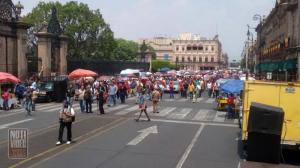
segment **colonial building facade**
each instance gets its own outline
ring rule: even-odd
[[[256,27],[257,35],[257,46],[258,56],[256,62],[257,62],[256,69],[260,76],[264,76],[268,73],[272,73],[272,80],[285,80],[292,81],[299,80],[300,69],[299,68],[300,56],[299,52],[300,38],[300,24],[299,19],[300,11],[298,7],[300,0],[277,0],[275,6],[271,12],[267,17],[262,19],[260,24]]]
[[[143,40],[147,41],[145,42],[153,47],[157,55],[157,59],[170,61],[176,65],[178,69],[193,70],[213,70],[218,69],[224,66],[224,61],[228,59],[223,59],[222,46],[217,36],[212,39],[201,38],[199,35],[194,35],[191,33],[181,33],[177,39],[173,38],[169,38],[161,37],[157,38],[149,39],[143,39],[139,41],[140,45]]]

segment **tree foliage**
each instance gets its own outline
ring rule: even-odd
[[[137,56],[138,48],[138,44],[136,42],[130,41],[123,39],[116,39],[116,47],[113,52],[114,58],[117,60],[135,60]]]
[[[30,47],[36,47],[36,38],[33,34],[38,32],[42,26],[43,22],[49,22],[51,15],[51,10],[54,6],[57,10],[58,18],[60,22],[61,27],[65,35],[69,37],[68,55],[70,56],[82,58],[88,57],[93,58],[99,58],[107,60],[113,59],[113,51],[116,47],[116,43],[114,39],[114,35],[108,24],[104,20],[99,10],[93,10],[89,9],[88,5],[83,3],[72,1],[62,4],[59,2],[43,2],[41,1],[35,8],[22,19],[26,22],[34,25],[28,32],[29,39],[29,43],[28,43]]]
[[[175,65],[168,61],[162,60],[152,60],[152,71],[156,72],[160,70],[159,69],[166,67],[171,69],[175,69],[176,67]]]

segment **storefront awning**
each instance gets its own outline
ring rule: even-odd
[[[288,70],[297,69],[297,59],[291,59],[287,60],[274,62],[264,62],[257,65],[256,64],[256,69],[261,71],[264,72],[266,72],[281,71]]]

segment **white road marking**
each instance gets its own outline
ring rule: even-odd
[[[116,105],[118,106],[111,107],[106,110],[108,112],[110,112],[124,108],[130,106],[128,105]]]
[[[177,101],[178,102],[184,102],[188,101],[188,99],[182,98]]]
[[[226,118],[226,112],[218,111],[217,111],[215,116],[213,120],[215,122],[224,122]]]
[[[197,113],[192,119],[193,120],[201,121],[205,121],[206,119],[207,114],[211,111],[208,109],[200,109]]]
[[[127,144],[128,145],[136,145],[138,144],[150,134],[152,133],[153,134],[158,134],[157,126],[156,125],[145,129],[143,129],[137,132],[139,132],[141,133]]]
[[[185,151],[181,158],[176,166],[176,168],[182,168],[183,165],[192,149],[197,140],[200,135],[202,131],[205,126],[205,124],[201,124],[200,128],[199,128],[191,142]]]
[[[205,103],[211,104],[216,101],[215,100],[214,98],[210,98],[206,100]]]
[[[202,122],[186,121],[173,120],[159,119],[151,119],[151,121],[161,122],[172,123],[183,124],[198,125],[204,124],[208,126],[216,126],[229,127],[238,128],[239,126],[235,124],[219,123],[214,123]],[[148,118],[143,118],[141,119],[145,120]]]
[[[167,118],[176,119],[183,119],[193,110],[190,108],[184,108],[179,111],[174,112],[167,117]]]
[[[26,122],[33,120],[34,119],[24,119],[26,120],[22,120],[14,122],[8,123],[9,124],[0,125],[0,130],[3,129],[7,128],[13,125],[15,125]]]
[[[202,98],[197,98],[197,102],[199,102],[203,101],[204,98],[200,97]]]
[[[168,107],[162,110],[158,113],[153,114],[154,116],[158,116],[162,117],[167,115],[171,112],[177,108],[174,107]]]
[[[119,112],[115,113],[115,115],[125,115],[133,111],[137,111],[138,110],[138,106],[136,105],[134,106],[133,106],[129,108],[123,110]]]

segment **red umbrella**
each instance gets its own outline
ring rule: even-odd
[[[8,82],[12,83],[16,83],[20,82],[20,79],[19,79],[13,75],[8,73],[2,72],[0,72],[0,83]]]
[[[77,69],[73,71],[69,74],[69,78],[74,79],[84,77],[94,77],[99,75],[97,73],[90,70],[81,69]]]
[[[127,77],[132,78],[136,77],[136,75],[132,74],[128,74]]]

